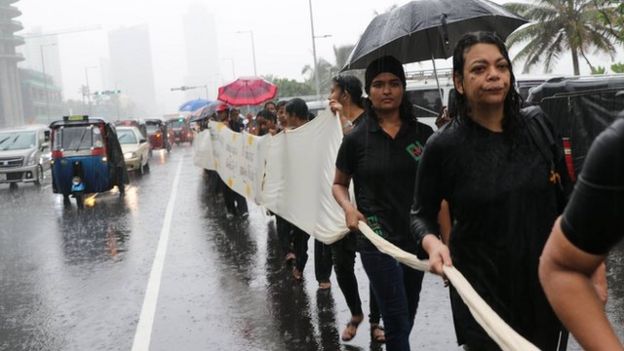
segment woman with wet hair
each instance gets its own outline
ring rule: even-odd
[[[563,186],[567,184],[563,155],[558,147],[545,141],[547,133],[552,136],[552,128],[539,108],[520,110],[521,99],[514,87],[515,80],[507,50],[502,40],[491,32],[467,33],[457,44],[453,58],[453,78],[457,95],[456,99],[457,115],[428,141],[419,168],[411,216],[411,230],[429,256],[431,271],[444,276],[443,265],[454,265],[461,271],[483,299],[515,330],[542,350],[558,350],[562,328],[546,299],[538,280],[538,261],[553,224],[562,209]],[[477,323],[455,290],[451,287],[451,304],[458,343],[470,350],[496,350],[500,349]],[[452,227],[447,247],[440,239],[440,228],[437,220],[442,199],[447,202],[452,220]]]
[[[357,280],[354,269],[356,253],[356,232],[351,232],[344,238],[331,245],[332,257],[337,280],[351,313],[351,318],[340,336],[343,341],[351,341],[356,335],[358,327],[364,318]],[[332,85],[329,97],[329,104],[332,111],[339,116],[344,134],[348,134],[365,120],[366,116],[364,104],[362,84],[358,78],[352,75],[338,75],[332,79]],[[384,331],[380,324],[380,312],[371,286],[369,290],[369,305],[370,311],[369,318],[371,341],[381,343],[386,341]]]
[[[366,119],[343,138],[336,160],[336,172],[332,189],[334,197],[345,212],[346,224],[350,230],[357,231],[359,221],[367,222],[370,228],[382,237],[404,250],[416,253],[417,243],[409,232],[409,214],[416,173],[423,146],[433,132],[431,128],[417,121],[405,91],[406,80],[403,66],[395,57],[385,56],[370,63],[365,72],[365,89],[369,96]],[[412,329],[418,304],[423,274],[400,263],[395,259],[381,252],[360,233],[356,232],[356,247],[378,303],[384,321],[387,350],[409,350],[409,335]],[[352,178],[354,182],[355,204],[351,202],[348,190]]]

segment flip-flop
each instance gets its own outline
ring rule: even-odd
[[[371,329],[370,331],[371,335],[371,339],[373,342],[380,343],[384,343],[386,342],[384,329],[381,325],[377,324],[371,324]]]

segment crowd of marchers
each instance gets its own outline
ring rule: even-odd
[[[438,132],[417,121],[406,95],[406,78],[402,63],[392,56],[382,56],[368,65],[363,83],[351,74],[334,76],[329,97],[331,111],[341,120],[344,137],[335,162],[336,171],[332,189],[335,199],[343,210],[350,233],[330,246],[314,240],[315,273],[320,289],[329,289],[332,265],[352,316],[340,334],[343,341],[353,340],[364,317],[354,266],[357,253],[367,275],[370,294],[369,314],[371,341],[386,343],[387,350],[410,350],[409,337],[417,311],[423,274],[398,262],[395,258],[381,252],[357,230],[359,221],[367,223],[375,233],[404,250],[429,259],[430,271],[445,278],[443,266],[455,266],[489,305],[514,330],[542,350],[566,350],[568,329],[586,350],[622,350],[622,346],[603,312],[607,293],[604,258],[624,235],[624,121],[619,119],[596,139],[574,189],[566,173],[562,148],[548,143],[555,132],[547,116],[537,107],[526,108],[514,86],[515,79],[506,44],[492,32],[467,33],[456,45],[453,57],[453,81],[457,95],[453,106],[443,111]],[[242,116],[238,110],[221,104],[212,119],[225,123],[234,131],[246,130],[255,135],[277,134],[284,129],[296,129],[313,118],[303,99],[267,103],[256,116]],[[451,285],[450,299],[457,342],[467,350],[501,350],[483,329]],[[300,281],[307,261],[309,235],[276,215],[277,230],[286,264],[292,264],[292,279]],[[247,216],[246,199],[226,187],[215,172],[212,177],[226,200],[229,216]],[[354,186],[354,200],[348,193],[352,181]]]

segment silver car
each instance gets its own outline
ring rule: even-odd
[[[45,171],[50,169],[49,129],[45,126],[28,126],[26,127],[0,130],[0,183],[32,182],[38,185],[43,181]]]

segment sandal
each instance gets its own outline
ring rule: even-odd
[[[341,335],[342,342],[343,341],[349,341],[353,339],[356,336],[357,330],[360,324],[363,320],[363,315],[359,321],[354,320],[352,316],[352,318],[347,324]]]
[[[371,331],[370,329],[371,336],[371,340],[372,342],[381,343],[385,343],[386,339],[385,338],[385,333],[384,328],[380,325],[376,323],[375,324],[371,324]]]

